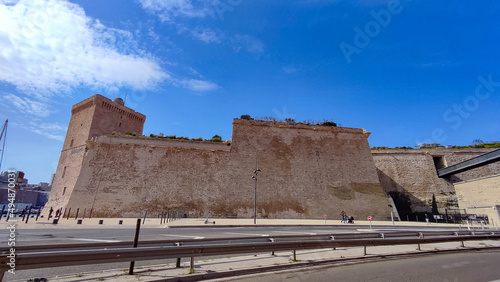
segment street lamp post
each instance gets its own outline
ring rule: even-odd
[[[258,174],[261,170],[260,169],[256,169],[255,171],[254,169],[254,176],[251,177],[254,179],[254,224],[256,224],[256,212],[257,194],[257,178]]]

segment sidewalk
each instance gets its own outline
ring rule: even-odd
[[[258,226],[287,225],[325,225],[352,226],[369,228],[371,222],[367,221],[355,221],[355,224],[344,224],[337,220],[307,219],[257,219],[255,226],[252,219],[238,219],[210,218],[208,224],[205,224],[206,218],[184,218],[165,223],[159,218],[147,218],[141,220],[141,227],[154,228],[206,227],[213,227]],[[64,218],[59,219],[57,224],[53,224],[53,219],[48,220],[40,217],[37,222],[34,218],[30,218],[27,224],[22,222],[22,218],[16,218],[18,229],[42,229],[65,228],[114,228],[122,226],[131,227],[135,227],[137,222],[137,218],[106,218],[78,219],[72,218],[68,219]],[[406,221],[395,221],[394,224],[390,221],[381,221],[371,220],[372,227],[383,226],[406,227],[412,226],[417,227],[448,227],[463,228],[467,229],[467,225],[440,223],[433,223]],[[0,221],[0,228],[6,228],[11,222],[7,223],[4,216]],[[497,227],[485,224],[484,229],[491,228],[496,229]],[[475,224],[470,226],[481,229],[482,228],[479,224]],[[81,220],[81,224],[77,223]]]

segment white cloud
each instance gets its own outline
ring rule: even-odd
[[[54,123],[50,123],[44,122],[37,118],[33,119],[35,120],[27,123],[27,124],[21,121],[12,121],[12,125],[19,127],[26,130],[46,137],[55,140],[64,141],[65,135],[68,127],[63,126],[56,122]]]
[[[61,0],[22,0],[13,6],[0,4],[0,80],[15,85],[21,90],[42,99],[56,92],[65,92],[82,85],[88,85],[93,87],[112,88],[127,86],[140,89],[151,87],[170,76],[153,59],[145,57],[138,52],[134,52],[133,37],[131,33],[123,30],[107,28],[98,21],[93,20],[86,16],[84,11],[80,6]]]
[[[13,94],[9,94],[5,93],[2,97],[2,101],[4,105],[9,104],[13,106],[20,112],[38,117],[45,117],[49,116],[50,112],[48,105],[45,103],[36,101],[32,99],[28,98],[22,98],[17,96]]]
[[[138,0],[144,9],[152,12],[158,15],[159,18],[163,21],[173,21],[174,16],[175,17],[200,18],[204,18],[208,16],[214,16],[214,9],[212,0]]]
[[[212,91],[218,89],[219,87],[217,84],[209,81],[204,80],[192,79],[181,79],[183,80],[178,80],[177,83],[183,87],[196,92],[201,92]]]
[[[253,54],[262,53],[264,50],[264,43],[258,39],[252,36],[248,35],[235,35],[232,41],[234,52],[238,52],[242,49],[250,53],[255,53]]]
[[[196,29],[191,31],[192,38],[202,41],[206,43],[221,43],[225,36],[221,32],[217,30],[217,31],[210,28],[205,28],[197,27]]]
[[[298,72],[298,69],[294,67],[286,66],[287,67],[283,67],[282,70],[284,73],[289,74],[295,73]]]

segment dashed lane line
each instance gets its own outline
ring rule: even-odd
[[[265,234],[260,234],[244,233],[229,232],[225,232],[225,234],[245,235],[256,236],[268,237],[271,235]]]
[[[122,241],[116,240],[107,240],[97,239],[81,238],[66,238],[64,239],[73,240],[85,241],[96,242],[100,242],[111,243],[120,242]]]
[[[161,234],[162,236],[175,237],[193,238],[194,239],[204,239],[205,237],[196,236],[180,235],[163,234]]]
[[[276,233],[289,233],[294,234],[309,235],[317,235],[317,233],[303,232],[286,231],[285,231],[273,231]]]

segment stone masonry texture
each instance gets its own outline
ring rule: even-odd
[[[442,148],[411,150],[370,150],[368,139],[369,133],[362,129],[242,119],[234,119],[232,140],[228,142],[214,142],[145,137],[142,133],[145,116],[124,106],[122,101],[112,101],[100,95],[95,95],[73,106],[72,114],[49,201],[44,212],[51,207],[71,210],[71,217],[78,210],[92,211],[93,217],[126,217],[175,210],[181,211],[190,217],[253,217],[255,179],[251,179],[256,168],[261,169],[257,179],[257,216],[261,218],[322,218],[325,213],[328,218],[339,218],[342,210],[359,219],[370,215],[376,220],[389,219],[391,210],[388,193],[395,191],[409,196],[412,210],[416,212],[429,212],[433,193],[440,209],[459,208],[454,183],[491,175],[500,172],[500,163],[492,164],[444,179],[437,176],[436,169],[463,161],[487,152],[492,149],[464,149]]]

